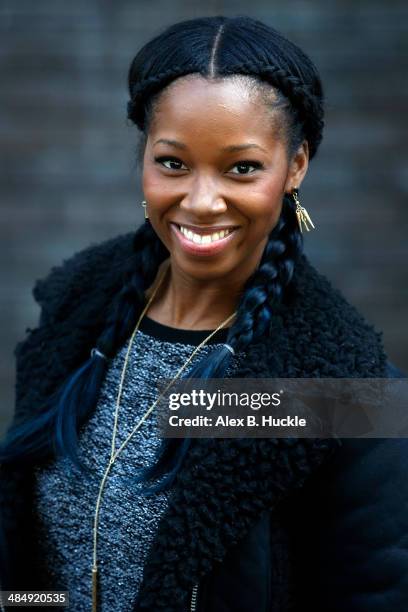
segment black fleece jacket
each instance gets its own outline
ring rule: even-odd
[[[330,612],[401,612],[408,609],[408,485],[405,468],[408,452],[406,439],[212,439],[196,438],[191,446],[145,566],[144,579],[132,611],[203,612],[283,612],[307,610]],[[53,269],[45,279],[37,281],[32,293],[42,307],[39,327],[30,330],[16,348],[17,369],[15,422],[41,410],[45,400],[87,357],[104,327],[112,300],[123,284],[123,272],[135,263],[134,233],[128,233],[87,248]],[[239,378],[316,377],[378,377],[403,375],[387,361],[380,335],[302,255],[281,308],[277,308],[268,333],[247,348],[247,361],[234,375]],[[40,582],[33,565],[36,541],[33,529],[32,466],[1,466],[0,471],[0,581],[3,589],[35,589]],[[195,609],[191,595],[196,585],[197,602]]]

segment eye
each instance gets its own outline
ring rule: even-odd
[[[233,167],[234,168],[247,169],[248,167],[252,167],[256,170],[263,169],[264,167],[262,163],[257,161],[248,160],[244,160],[244,161],[237,162]],[[244,175],[252,174],[255,172],[233,172],[233,174]]]
[[[166,168],[170,170],[178,170],[183,169],[183,168],[165,165],[165,162],[169,162],[171,164],[176,164],[174,165],[181,164],[182,166],[182,161],[175,157],[168,157],[162,156],[160,157],[156,157],[154,158],[155,162],[161,164]]]

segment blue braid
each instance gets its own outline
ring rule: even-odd
[[[49,397],[39,413],[20,423],[16,422],[9,429],[0,447],[0,463],[26,463],[36,459],[46,459],[56,455],[69,457],[75,467],[89,474],[89,470],[80,461],[77,454],[78,440],[78,433],[82,425],[86,423],[97,402],[101,386],[105,376],[108,361],[100,356],[93,350],[88,360],[69,376],[67,380]],[[144,223],[135,234],[134,240],[135,254],[128,271],[124,273],[125,284],[116,298],[105,329],[101,335],[95,348],[108,357],[113,357],[128,338],[144,305],[144,291],[153,283],[158,267],[168,256],[168,252],[149,223]]]

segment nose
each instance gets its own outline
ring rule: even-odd
[[[192,218],[205,218],[209,216],[221,214],[227,210],[227,206],[225,201],[214,187],[209,186],[208,182],[205,184],[197,185],[190,190],[180,202],[180,208],[185,212],[190,214]]]

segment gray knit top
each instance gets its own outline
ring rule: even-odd
[[[44,581],[44,589],[69,591],[70,610],[89,612],[91,608],[91,576],[93,545],[93,524],[99,487],[110,455],[115,408],[121,373],[128,345],[128,341],[109,363],[95,411],[79,433],[79,459],[96,474],[89,477],[75,470],[68,459],[57,459],[35,469],[34,511],[38,530],[38,561]],[[119,455],[107,478],[100,507],[97,547],[97,555],[99,574],[99,612],[129,612],[136,597],[143,577],[143,566],[156,532],[159,521],[166,509],[169,491],[146,497],[140,496],[124,481],[133,475],[135,468],[152,464],[161,441],[155,423],[154,410]],[[207,337],[210,331],[181,330],[163,325],[145,316],[134,339],[130,353],[120,402],[115,449],[120,446],[158,395],[156,381],[160,378],[172,378],[198,344]],[[181,376],[186,373],[206,354],[226,339],[228,329],[221,329],[200,349]],[[226,377],[228,377],[241,361],[243,354],[233,355]]]

